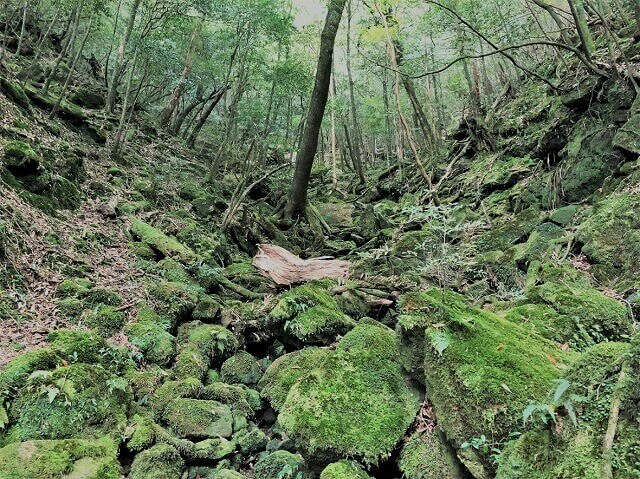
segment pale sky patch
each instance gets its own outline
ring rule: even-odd
[[[292,0],[295,10],[297,10],[295,22],[296,27],[300,28],[319,19],[324,17],[326,13],[326,2],[321,0]]]

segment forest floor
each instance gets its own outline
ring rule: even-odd
[[[637,383],[640,347],[636,326],[640,293],[640,105],[632,86],[623,79],[598,80],[576,66],[571,92],[560,95],[530,81],[504,95],[485,124],[463,118],[446,143],[448,168],[439,169],[438,207],[412,163],[391,169],[368,164],[370,187],[361,193],[350,173],[342,176],[337,190],[326,187],[331,167],[321,161],[313,170],[308,220],[287,223],[274,215],[292,174],[286,168],[256,186],[224,225],[239,177],[230,169],[214,183],[205,183],[207,157],[157,133],[141,118],[120,159],[111,160],[106,140],[118,124],[99,110],[81,109],[83,118],[47,120],[45,110],[14,101],[21,84],[7,77],[0,92],[0,149],[2,153],[0,216],[0,478],[134,478],[316,478],[599,478],[610,467],[618,478],[637,478],[640,433]],[[329,255],[351,262],[349,278],[304,280],[287,287],[261,275],[252,262],[260,244],[274,244],[306,259]]]

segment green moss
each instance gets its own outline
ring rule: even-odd
[[[242,454],[253,454],[265,449],[269,440],[266,434],[258,428],[255,428],[243,434],[239,434],[234,437],[234,441]]]
[[[81,434],[90,435],[110,433],[114,434],[126,424],[126,412],[132,397],[131,391],[125,379],[114,376],[100,366],[80,363],[58,368],[51,372],[44,372],[32,375],[14,402],[10,413],[20,430],[21,440],[70,438]]]
[[[180,477],[185,465],[178,451],[173,447],[167,444],[159,444],[149,449],[142,452],[136,456],[133,462],[129,476],[130,479],[147,479],[151,478],[158,479],[175,479]]]
[[[164,412],[164,419],[172,433],[179,437],[200,438],[222,437],[227,438],[231,437],[233,430],[233,419],[231,411],[228,407],[216,401],[181,398],[170,402]]]
[[[27,352],[19,356],[10,362],[0,374],[0,396],[10,397],[19,389],[25,385],[29,377],[34,371],[51,369],[57,365],[60,361],[59,357],[53,349],[40,349]]]
[[[155,250],[161,253],[165,256],[173,258],[186,263],[190,263],[196,259],[195,253],[189,248],[181,243],[176,239],[166,235],[159,230],[133,217],[129,217],[131,224],[131,233],[142,242],[146,243]]]
[[[175,338],[160,326],[154,322],[150,321],[139,321],[125,327],[124,331],[130,341],[144,356],[147,361],[163,366],[168,364],[175,354]]]
[[[256,358],[244,351],[240,351],[223,363],[220,371],[223,381],[229,383],[237,383],[251,386],[257,384],[262,375],[261,369],[257,362]]]
[[[399,469],[403,473],[403,477],[414,479],[455,479],[461,476],[458,473],[459,466],[457,466],[454,457],[454,453],[450,451],[444,443],[441,433],[438,429],[434,430],[414,433],[403,446],[398,462]]]
[[[631,323],[627,308],[618,301],[589,286],[585,279],[581,278],[574,280],[561,277],[555,280],[551,280],[535,285],[530,281],[525,291],[527,298],[533,302],[546,304],[554,309],[560,315],[554,325],[557,330],[557,335],[553,338],[561,342],[568,342],[574,347],[579,349],[604,340],[617,340],[628,338],[631,332]],[[542,280],[551,273],[547,271],[543,273]],[[558,275],[563,275],[562,269],[558,269]]]
[[[258,392],[242,385],[232,385],[221,382],[216,382],[206,386],[201,393],[202,398],[216,400],[222,403],[230,406],[233,411],[249,417],[253,415],[262,408],[260,396]]]
[[[176,358],[175,365],[172,371],[172,378],[180,380],[190,378],[194,378],[200,381],[203,380],[211,363],[211,358],[194,344],[189,344],[179,347],[179,352]]]
[[[105,358],[104,352],[109,346],[103,338],[92,332],[69,330],[59,330],[50,333],[48,338],[51,343],[51,349],[62,358],[69,362],[102,363]]]
[[[592,215],[580,225],[575,238],[583,244],[582,252],[597,264],[592,269],[597,278],[609,281],[613,278],[633,276],[640,268],[640,195],[629,194],[610,197],[596,204]]]
[[[560,314],[549,305],[541,304],[526,304],[509,310],[504,314],[505,319],[521,325],[524,329],[528,329],[535,333],[537,333],[550,340],[562,343],[572,336],[575,324],[570,318]]]
[[[516,244],[529,236],[539,224],[540,213],[537,208],[529,208],[516,215],[511,219],[507,220],[495,225],[489,232],[478,237],[476,242],[480,252],[495,251],[505,251],[514,244]]]
[[[193,319],[198,320],[211,322],[219,319],[222,307],[221,303],[215,298],[209,295],[201,295],[192,314]]]
[[[420,294],[422,302],[431,304],[435,309],[435,313],[425,315],[432,322],[425,332],[425,380],[428,394],[438,415],[439,425],[451,441],[458,446],[469,439],[483,435],[495,439],[504,438],[517,427],[518,418],[530,401],[545,396],[561,373],[561,367],[571,361],[573,356],[564,352],[551,342],[491,313],[468,306],[458,294],[433,289]]]
[[[120,467],[116,459],[117,455],[117,445],[109,438],[89,441],[75,439],[69,440],[49,440],[14,443],[0,449],[0,476],[4,479],[57,479],[61,477],[67,478],[98,479],[119,479],[121,475]]]
[[[162,417],[167,406],[174,400],[183,397],[198,397],[202,388],[202,383],[198,380],[192,377],[179,381],[167,381],[159,388],[155,392],[152,401],[152,408],[156,418]]]
[[[229,469],[218,469],[214,474],[211,479],[244,479],[247,477],[236,471]]]
[[[151,308],[145,305],[143,305],[136,314],[136,318],[138,322],[145,323],[152,323],[167,331],[171,330],[172,323],[170,319],[164,316],[159,315],[158,313]]]
[[[103,288],[94,288],[85,292],[81,292],[79,296],[83,301],[88,309],[93,309],[101,304],[109,306],[117,307],[122,305],[123,301],[122,297],[116,293]]]
[[[298,341],[308,344],[330,344],[340,335],[344,334],[354,327],[356,323],[342,312],[337,302],[329,293],[327,289],[333,283],[326,281],[316,281],[295,288],[283,294],[266,319],[265,327],[269,328],[276,326],[282,328],[283,334]]]
[[[104,337],[109,337],[121,330],[126,323],[126,318],[123,312],[112,306],[98,305],[94,311],[88,310],[84,312],[81,318],[82,323],[93,329],[99,334]]]
[[[69,298],[59,299],[56,303],[56,307],[59,312],[65,317],[70,319],[76,323],[79,321],[79,318],[84,310],[86,309],[84,303],[80,299],[74,298]]]
[[[219,460],[234,453],[236,449],[235,443],[223,438],[216,438],[212,439],[208,439],[195,443],[195,457],[198,459],[212,461]]]
[[[79,296],[88,293],[95,285],[89,280],[85,278],[67,278],[58,285],[56,289],[56,296],[63,298],[68,298],[74,296]]]
[[[157,305],[157,309],[162,311],[165,316],[171,320],[171,328],[175,327],[178,322],[189,316],[195,307],[198,300],[199,290],[191,285],[175,282],[161,282],[153,285],[149,289],[149,293],[151,297]]]
[[[193,346],[204,355],[215,361],[221,361],[234,353],[239,345],[238,341],[231,331],[222,326],[204,324],[199,321],[192,321],[181,326],[178,333],[178,340],[179,344],[188,344]]]
[[[336,350],[309,349],[280,358],[270,366],[262,382],[264,396],[272,400],[272,405],[280,411],[278,419],[284,430],[295,440],[297,445],[320,460],[329,460],[347,456],[362,457],[365,462],[374,462],[393,449],[413,420],[418,404],[418,398],[405,384],[400,371],[400,366],[396,361],[398,354],[395,335],[391,330],[378,324],[364,324],[356,327],[339,342]]]
[[[371,479],[369,475],[365,473],[359,465],[352,461],[343,460],[338,462],[330,464],[323,470],[320,476],[320,479]],[[421,479],[417,476],[405,476],[410,478]]]
[[[132,432],[130,432],[128,441],[127,442],[127,449],[132,452],[139,452],[150,447],[155,443],[156,437],[154,426],[154,422],[149,416],[135,415],[132,419],[131,426]]]
[[[559,225],[565,227],[569,225],[577,214],[579,210],[579,207],[575,205],[571,205],[559,208],[553,212],[550,216],[550,220]]]
[[[299,456],[286,451],[281,450],[262,457],[257,462],[254,471],[256,479],[277,479],[289,477],[293,478],[297,477],[299,471],[301,473],[304,466],[303,458]]]

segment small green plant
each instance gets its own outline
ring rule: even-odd
[[[303,477],[302,472],[298,471],[298,465],[286,464],[279,472],[276,479],[302,479]]]
[[[523,422],[525,426],[529,419],[539,419],[544,424],[556,423],[558,416],[561,411],[565,411],[571,420],[573,425],[577,427],[578,423],[577,415],[575,410],[574,403],[583,402],[588,398],[569,393],[571,383],[565,379],[559,379],[555,389],[550,397],[551,399],[549,403],[537,403],[533,402],[528,405],[523,412]]]
[[[508,435],[508,437],[503,441],[491,442],[484,434],[479,437],[472,438],[468,441],[461,444],[460,449],[467,449],[472,448],[484,455],[488,455],[491,460],[494,464],[498,462],[499,458],[502,453],[502,447],[505,442],[512,440],[521,435],[521,432],[514,431]]]
[[[451,338],[450,334],[446,331],[438,329],[429,331],[429,336],[432,346],[438,353],[441,357],[446,348],[451,344]]]

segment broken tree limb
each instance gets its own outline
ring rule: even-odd
[[[304,260],[283,248],[275,245],[261,244],[254,258],[252,264],[259,272],[279,285],[289,285],[318,279],[331,278],[335,279],[348,277],[350,265],[349,261],[331,259],[324,257]]]

